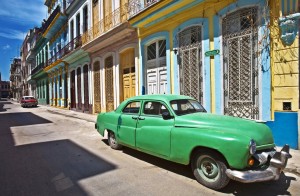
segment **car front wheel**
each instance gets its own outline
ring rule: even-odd
[[[122,147],[122,145],[118,144],[118,143],[117,141],[114,133],[110,131],[108,134],[108,142],[111,148],[116,150],[120,150]]]
[[[212,189],[217,190],[224,188],[229,182],[230,180],[226,174],[226,172],[225,174],[227,168],[225,160],[218,154],[214,152],[210,151],[197,151],[194,155],[192,159],[192,163],[191,164],[193,173],[197,181],[203,185],[207,187]]]

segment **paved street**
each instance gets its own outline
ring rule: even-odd
[[[300,176],[292,167],[281,176],[279,181],[249,184],[244,184],[232,181],[224,190],[218,192],[206,188],[196,182],[193,177],[189,166],[184,166],[176,164],[125,148],[121,151],[112,150],[94,128],[95,115],[84,114],[67,110],[53,108],[46,106],[40,106],[36,108],[21,108],[20,104],[12,101],[2,100],[0,104],[0,195],[32,196],[61,195],[183,195],[294,195],[300,194]],[[299,163],[293,160],[292,166]]]

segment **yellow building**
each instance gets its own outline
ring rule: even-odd
[[[156,1],[133,0],[129,2],[129,23],[138,30],[139,48],[138,90],[139,94],[161,94],[168,93],[189,95],[200,101],[209,112],[259,120],[264,121],[271,127],[275,137],[276,144],[281,146],[281,142],[291,143],[292,147],[297,148],[297,141],[291,139],[299,134],[293,132],[299,128],[293,120],[293,128],[286,135],[290,135],[282,140],[281,134],[282,130],[278,131],[276,127],[283,125],[280,119],[276,119],[276,111],[283,111],[282,105],[288,106],[288,99],[291,103],[291,110],[297,113],[299,100],[298,80],[298,45],[297,41],[285,48],[274,37],[278,36],[279,32],[276,28],[279,18],[273,15],[283,16],[281,10],[291,10],[293,6],[297,6],[295,1],[282,0],[278,1],[248,0],[227,0],[221,1],[203,0],[184,0],[174,1],[170,0]],[[285,53],[289,51],[297,55],[291,56],[282,55],[287,59],[277,59],[279,53]],[[288,62],[289,69],[280,69],[280,63]],[[284,9],[281,4],[286,5]],[[289,73],[292,76],[286,77]],[[282,78],[286,79],[284,83],[283,82]]]
[[[300,17],[298,1],[286,0],[275,0],[270,2],[270,38],[271,42],[272,76],[272,121],[273,119],[272,128],[273,131],[281,140],[293,142],[294,146],[299,146],[299,138],[298,143],[294,140],[299,137],[298,124],[299,98],[299,46],[299,23],[298,21]]]
[[[91,18],[91,26],[88,31],[83,34],[82,39],[82,49],[88,52],[91,59],[92,78],[91,83],[93,90],[92,97],[93,109],[93,113],[112,111],[124,100],[137,94],[136,88],[135,71],[138,67],[137,61],[138,51],[138,41],[135,29],[130,26],[127,20],[128,18],[128,0],[104,0],[102,1],[94,0],[90,2]]]

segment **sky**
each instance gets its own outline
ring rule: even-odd
[[[10,67],[11,62],[14,57],[20,57],[20,49],[23,43],[25,37],[29,30],[35,27],[40,27],[43,19],[47,19],[47,6],[44,5],[45,0],[11,0],[7,1],[5,0],[1,0],[0,11],[0,67],[1,77],[2,81],[9,81]]]

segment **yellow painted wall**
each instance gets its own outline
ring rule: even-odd
[[[299,74],[299,67],[298,62],[299,58],[298,49],[299,48],[298,41],[299,37],[297,36],[293,44],[289,46],[284,45],[280,38],[280,31],[278,22],[278,18],[282,16],[283,13],[287,13],[287,11],[282,9],[280,0],[270,0],[271,14],[271,23],[270,27],[271,33],[271,58],[272,80],[272,118],[274,118],[274,111],[283,111],[283,102],[291,102],[292,107],[292,111],[298,111],[299,105],[298,101],[299,99],[299,86],[298,82]]]

